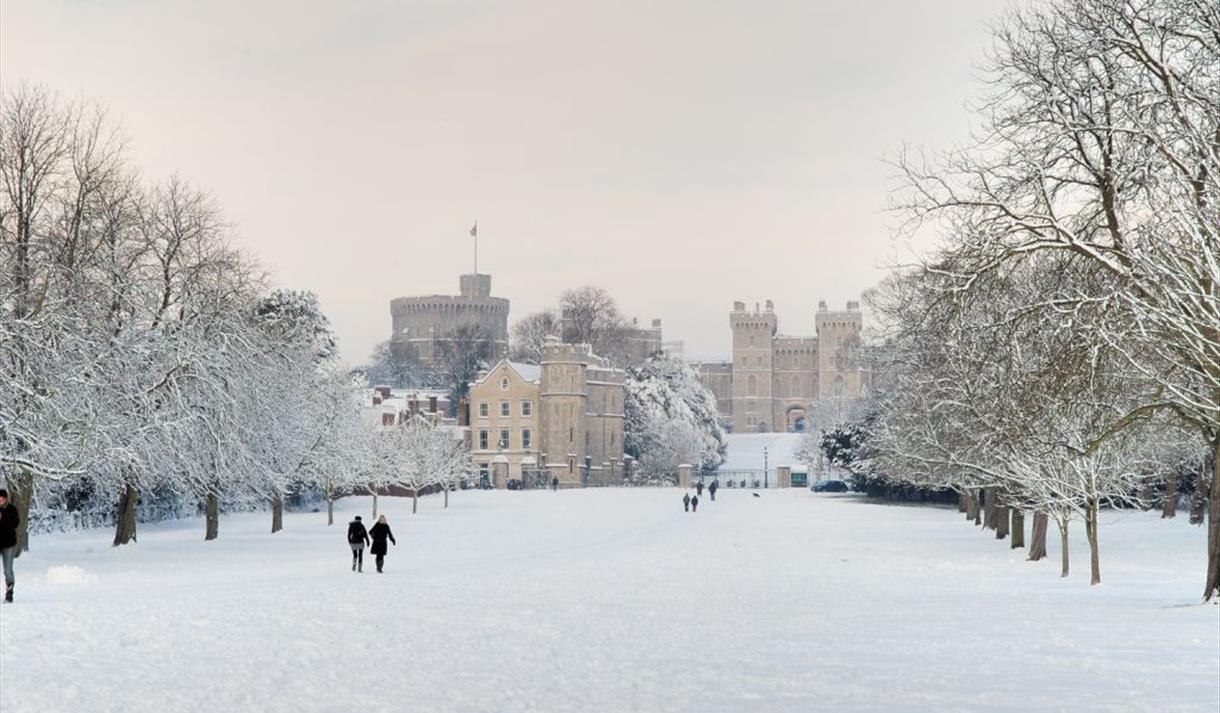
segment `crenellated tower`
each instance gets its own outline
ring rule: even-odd
[[[735,301],[730,316],[733,349],[732,370],[732,416],[733,430],[740,433],[772,430],[773,342],[778,324],[772,301],[768,299],[761,310],[757,303],[752,311],[747,310],[744,302]]]

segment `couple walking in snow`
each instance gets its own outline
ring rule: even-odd
[[[383,514],[370,530],[366,530],[361,517],[357,516],[349,525],[348,534],[348,542],[352,551],[352,571],[362,572],[363,560],[363,553],[365,546],[371,542],[370,553],[375,555],[377,572],[383,573],[384,558],[387,553],[387,540],[396,546],[396,541]]]
[[[697,512],[697,507],[699,502],[699,498],[697,494],[692,497],[689,493],[685,493],[683,498],[684,510],[688,512]]]

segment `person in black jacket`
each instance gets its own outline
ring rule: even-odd
[[[689,512],[690,510],[691,497],[689,493],[685,493],[683,499],[684,507],[684,511]]]
[[[384,558],[387,553],[387,539],[396,546],[396,541],[387,523],[385,515],[381,515],[369,532],[372,540],[372,545],[370,549],[371,554],[375,555],[376,568],[378,573],[382,573],[383,570]]]
[[[708,486],[708,490],[711,500],[714,501],[718,487],[718,480],[713,480],[711,484]]]
[[[692,497],[690,504],[691,508],[691,512],[697,512],[697,508],[699,501],[698,495]]]
[[[13,561],[17,554],[17,528],[20,523],[20,517],[16,507],[9,500],[7,490],[0,488],[0,557],[2,561],[5,586],[4,601],[9,603],[13,601],[15,578],[13,570]]]
[[[704,486],[701,480],[700,482],[696,484],[696,495],[700,497],[703,493]]]
[[[352,570],[362,572],[363,551],[365,546],[369,541],[369,535],[361,521],[361,516],[355,516],[355,518],[349,525],[347,539],[352,551]]]

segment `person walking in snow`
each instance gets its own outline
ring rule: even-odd
[[[714,501],[718,487],[718,481],[713,480],[708,489],[711,501]]]
[[[701,480],[700,482],[696,484],[696,496],[701,496],[703,493],[703,484]]]
[[[13,568],[13,562],[18,553],[17,538],[17,529],[20,522],[20,517],[16,507],[9,499],[7,490],[0,488],[0,560],[2,560],[5,587],[4,602],[11,603],[13,599],[15,580]]]
[[[689,512],[690,510],[691,496],[689,493],[685,493],[683,499],[684,507],[684,511]]]
[[[559,486],[559,482],[557,476],[554,476],[551,482],[551,485],[553,492],[557,492]]]
[[[691,498],[690,507],[691,512],[696,512],[699,500],[697,495]]]
[[[376,569],[379,574],[383,571],[384,558],[387,553],[387,539],[396,546],[396,541],[387,523],[385,515],[381,515],[369,532],[372,542],[370,553],[375,556]]]
[[[355,516],[355,518],[349,525],[347,539],[352,551],[352,570],[362,572],[363,551],[365,546],[369,541],[369,536],[362,522],[360,516]]]

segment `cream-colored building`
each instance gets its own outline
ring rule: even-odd
[[[541,366],[502,360],[471,384],[469,397],[471,454],[477,470],[500,487],[506,479],[520,480],[528,487],[556,478],[566,487],[588,484],[609,484],[623,481],[624,372],[590,352],[588,345],[568,345],[551,338],[544,347]]]
[[[816,336],[788,336],[779,333],[777,316],[769,299],[764,306],[748,310],[743,302],[735,302],[730,317],[732,336],[732,360],[727,362],[708,362],[696,364],[700,371],[701,381],[715,395],[720,415],[729,422],[734,432],[802,431],[811,426],[818,414],[834,404],[859,398],[868,386],[867,374],[860,365],[858,355],[863,318],[858,302],[848,302],[844,311],[831,311],[823,301],[815,314]]]

